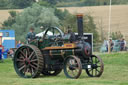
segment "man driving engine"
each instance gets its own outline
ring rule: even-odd
[[[36,35],[34,31],[34,28],[31,27],[30,30],[27,35],[27,41],[28,43],[33,40],[35,39],[35,35]]]

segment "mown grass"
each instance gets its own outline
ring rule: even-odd
[[[128,85],[128,53],[115,53],[113,54],[104,54],[100,55],[102,59],[104,62],[104,68],[105,66],[104,72],[102,76],[98,78],[92,78],[87,76],[84,70],[83,70],[82,74],[79,79],[70,79],[66,78],[63,72],[61,72],[58,76],[50,77],[52,76],[47,77],[42,75],[38,78],[32,79],[27,79],[21,78],[15,73],[11,59],[4,60],[4,63],[0,63],[0,85]]]

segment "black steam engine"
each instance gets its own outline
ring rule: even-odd
[[[14,58],[14,67],[17,74],[22,77],[27,78],[33,78],[38,77],[40,73],[41,73],[46,76],[55,76],[59,74],[62,70],[63,69],[66,76],[66,77],[71,78],[79,78],[79,77],[81,74],[82,70],[85,70],[89,77],[99,77],[102,75],[104,68],[103,62],[102,61],[100,57],[92,54],[92,49],[89,43],[85,42],[84,39],[85,38],[83,35],[83,17],[80,13],[78,16],[77,14],[78,32],[78,36],[76,41],[70,42],[70,38],[72,37],[65,37],[64,33],[58,28],[56,27],[51,27],[45,30],[45,32],[42,38],[38,39],[38,40],[36,39],[32,41],[28,44],[22,46],[16,50]],[[50,35],[49,33],[50,31]]]

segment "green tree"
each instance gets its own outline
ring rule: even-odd
[[[39,0],[38,4],[42,6],[49,7],[51,7],[51,3],[50,5],[47,1],[43,0]]]
[[[9,11],[10,17],[6,20],[4,21],[2,25],[4,28],[5,29],[10,29],[10,25],[11,27],[15,22],[15,20],[17,13],[16,11]]]
[[[114,40],[118,40],[122,38],[123,38],[123,34],[119,31],[120,32],[112,32],[111,34],[111,38]]]
[[[93,17],[89,15],[85,15],[83,19],[83,25],[85,34],[86,33],[93,33],[94,38],[94,42],[98,42],[99,40],[99,36],[97,30],[96,24],[94,22]],[[61,25],[64,31],[66,31],[68,28],[69,26],[71,30],[72,29],[74,32],[78,32],[77,29],[77,23],[76,16],[75,15],[67,14],[64,19],[61,23]]]
[[[17,14],[15,18],[15,23],[14,23],[7,28],[9,28],[14,29],[16,33],[16,39],[19,40],[25,40],[26,35],[29,30],[30,26],[31,27],[35,28],[35,32],[38,32],[36,33],[43,31],[39,28],[42,26],[45,28],[51,26],[59,26],[59,20],[54,14],[54,9],[50,8],[43,7],[37,4],[33,4],[32,7],[29,7],[23,10],[25,11],[22,12]],[[11,14],[13,14],[12,12]],[[6,29],[6,26],[5,27]]]
[[[93,33],[94,44],[95,43],[99,41],[99,36],[97,30],[96,24],[95,24],[92,16],[90,15],[85,15],[84,18],[85,18],[84,21],[84,32],[89,33]]]

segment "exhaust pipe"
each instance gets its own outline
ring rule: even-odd
[[[80,38],[80,40],[83,35],[83,14],[77,14],[77,20],[78,32],[78,38]]]

